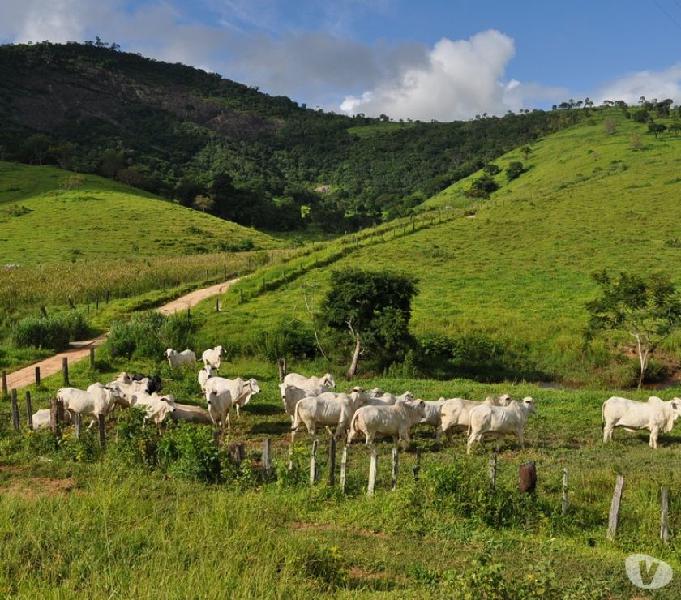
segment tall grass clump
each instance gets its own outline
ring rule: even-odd
[[[113,321],[106,346],[112,358],[123,357],[129,360],[133,358],[159,358],[167,348],[177,348],[182,349],[193,346],[195,328],[193,323],[183,315],[166,316],[154,311],[134,315],[129,321]]]
[[[37,317],[29,317],[19,320],[13,328],[12,337],[15,346],[22,348],[31,347],[48,349],[59,351],[68,347],[70,341],[85,339],[90,335],[91,331],[85,316],[79,310],[66,313]]]

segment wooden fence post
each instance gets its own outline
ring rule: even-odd
[[[286,378],[287,372],[286,359],[284,358],[280,358],[278,359],[277,360],[277,364],[279,379],[280,383],[283,383],[285,376]]]
[[[624,482],[624,478],[621,474],[617,474],[616,483],[610,507],[608,527],[606,536],[610,540],[614,540],[617,529],[620,505]]]
[[[95,368],[95,349],[96,348],[92,347],[89,350],[89,359],[90,369],[94,370]]]
[[[216,428],[213,428],[212,433],[212,438],[214,446],[219,449],[220,445],[220,429]]]
[[[69,381],[68,362],[68,358],[63,356],[62,361],[62,368],[63,384],[66,388],[70,385]]]
[[[330,437],[328,452],[328,485],[332,487],[335,486],[336,457],[337,447],[335,435]]]
[[[416,450],[416,462],[413,468],[412,468],[414,480],[417,481],[419,480],[419,476],[421,467],[420,465],[421,457],[420,449],[418,447]]]
[[[76,439],[80,439],[81,431],[81,425],[82,421],[80,413],[75,413],[74,416],[74,427],[75,435]]]
[[[671,536],[671,532],[669,524],[669,491],[667,487],[661,487],[661,521],[660,538],[665,544],[669,543]]]
[[[106,445],[106,416],[103,414],[98,414],[98,421],[99,441],[101,449],[105,449]]]
[[[13,428],[15,431],[19,431],[20,427],[19,411],[17,397],[17,392],[15,388],[10,391],[11,401],[11,416]]]
[[[50,425],[54,435],[58,438],[61,436],[61,425],[63,422],[63,403],[57,398],[51,398],[50,417]]]
[[[8,393],[7,382],[7,374],[5,370],[2,371],[1,382],[2,396],[3,400],[7,395]]]
[[[567,515],[569,503],[568,498],[568,472],[567,468],[563,468],[562,475],[562,515]]]
[[[391,490],[395,491],[397,487],[397,483],[399,468],[399,455],[398,448],[394,445],[392,449],[391,462]]]
[[[29,430],[33,430],[33,417],[32,404],[31,395],[29,391],[25,391],[25,396],[27,416],[27,422]]]
[[[493,451],[493,453],[489,460],[489,477],[491,489],[494,490],[496,489],[497,465],[497,453]]]
[[[263,442],[262,453],[262,464],[265,472],[268,476],[271,471],[271,442],[270,438],[266,438]]]
[[[318,444],[318,440],[315,438],[312,443],[311,455],[310,460],[310,484],[311,486],[315,484],[317,480],[317,470],[316,457]]]
[[[519,490],[523,493],[534,493],[536,489],[537,477],[535,461],[530,461],[520,465],[519,470]]]
[[[369,478],[367,490],[367,494],[371,496],[374,494],[377,471],[377,464],[378,458],[376,446],[372,444],[371,449],[370,459],[369,474]]]
[[[245,457],[245,447],[243,443],[233,443],[228,446],[228,455],[230,462],[231,462],[238,467],[241,463]]]
[[[346,477],[347,459],[348,447],[347,442],[343,448],[341,459],[340,472],[340,485],[341,491],[344,495],[346,492],[346,484],[347,480]]]
[[[36,366],[35,369],[35,383],[36,387],[40,386],[41,382],[41,370],[40,366]]]

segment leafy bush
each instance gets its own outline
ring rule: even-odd
[[[129,466],[136,466],[155,467],[157,463],[157,449],[159,437],[157,427],[144,427],[144,421],[145,413],[143,409],[134,407],[121,413],[117,420],[115,436],[116,441],[106,455],[120,461]]]
[[[254,338],[251,345],[251,349],[254,354],[273,362],[280,358],[314,358],[318,351],[313,329],[296,319],[295,319],[291,321],[283,321],[268,331],[259,332]]]
[[[13,342],[18,347],[32,347],[50,349],[58,352],[68,347],[70,341],[87,338],[92,333],[84,315],[79,310],[66,313],[37,317],[27,317],[17,322],[13,330]]]
[[[154,311],[133,316],[129,321],[114,321],[111,326],[108,340],[106,345],[112,357],[139,358],[159,358],[167,348],[182,349],[193,346],[193,336],[195,328],[192,321],[181,315],[166,316]]]
[[[473,198],[488,198],[490,194],[499,189],[499,186],[492,176],[485,174],[473,181],[470,188],[465,193],[466,195]]]
[[[221,469],[219,451],[214,443],[211,428],[200,427],[187,423],[169,424],[167,430],[158,443],[158,464],[170,474],[184,478],[207,482],[216,483],[221,480]]]
[[[522,162],[518,161],[513,161],[507,166],[506,173],[508,181],[511,181],[517,178],[521,175],[527,170],[524,166]]]
[[[293,554],[289,560],[291,571],[297,574],[302,573],[306,578],[314,579],[328,589],[335,589],[345,584],[347,580],[347,571],[346,562],[343,558],[337,546],[325,546],[308,546]]]

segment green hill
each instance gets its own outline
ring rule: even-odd
[[[305,108],[285,97],[275,97],[217,75],[180,64],[163,63],[100,45],[42,43],[0,46],[0,158],[35,164],[55,164],[78,172],[97,173],[191,206],[197,194],[213,199],[212,213],[232,221],[271,230],[319,229],[332,232],[349,231],[403,214],[426,198],[512,148],[570,123],[585,113],[574,111],[552,111],[449,123],[388,123],[364,117],[354,118]]]
[[[276,247],[278,243],[266,234],[160,199],[148,193],[93,175],[79,175],[49,166],[29,166],[0,161],[0,264],[17,263],[24,265],[82,259],[108,259],[170,255],[183,255],[244,249]]]
[[[511,161],[522,160],[529,170],[508,184],[504,170],[495,177],[502,187],[488,200],[473,200],[464,194],[479,173],[451,187],[427,202],[428,207],[439,210],[449,220],[407,235],[394,238],[388,233],[371,245],[361,246],[324,268],[313,268],[284,286],[239,304],[234,291],[234,306],[212,319],[206,336],[241,346],[247,343],[246,334],[293,318],[311,322],[303,288],[322,296],[331,270],[348,266],[402,270],[418,276],[420,292],[414,303],[412,330],[418,335],[445,334],[459,341],[459,348],[472,348],[470,362],[490,365],[491,375],[584,382],[590,380],[626,382],[634,367],[626,360],[612,357],[600,344],[584,350],[581,335],[586,322],[585,302],[597,293],[590,274],[603,268],[643,273],[665,271],[681,284],[681,244],[678,223],[681,217],[679,164],[681,160],[681,138],[666,134],[658,139],[647,133],[647,126],[624,117],[622,111],[608,111],[578,126],[550,136],[535,144],[526,159],[518,150],[502,156],[496,163],[504,169]],[[678,341],[670,340],[667,349],[670,359],[681,357]],[[605,119],[615,123],[615,133],[606,133]]]

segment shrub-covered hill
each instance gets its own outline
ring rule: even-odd
[[[620,111],[612,111],[575,127],[552,135],[533,145],[527,157],[518,149],[495,161],[502,171],[494,176],[500,187],[488,200],[474,200],[463,194],[482,173],[477,173],[428,201],[433,208],[440,208],[445,222],[404,235],[387,234],[371,245],[361,246],[332,264],[311,270],[284,286],[239,303],[238,290],[230,292],[234,306],[212,319],[205,337],[241,347],[250,343],[244,332],[263,330],[295,318],[310,325],[310,299],[319,301],[327,287],[331,270],[351,266],[404,271],[420,279],[413,310],[412,331],[418,336],[447,335],[451,340],[431,347],[434,353],[446,352],[450,372],[474,376],[545,379],[582,382],[595,380],[628,383],[636,368],[620,354],[612,354],[600,343],[585,349],[582,334],[588,318],[583,304],[598,293],[590,274],[603,269],[641,273],[664,271],[681,284],[681,213],[680,138],[667,133],[657,138],[647,132],[647,125],[625,118]],[[672,368],[681,355],[678,339],[671,339],[665,349]],[[522,162],[527,171],[508,183],[506,168],[514,161]],[[440,360],[431,354],[429,362]]]
[[[108,259],[190,254],[274,247],[279,244],[266,234],[162,200],[149,193],[93,175],[82,175],[49,166],[30,166],[0,161],[0,264],[16,263],[26,265],[85,259]]]
[[[191,67],[155,61],[107,47],[92,45],[44,43],[0,46],[0,158],[37,164],[50,163],[81,172],[97,173],[193,206],[200,195],[199,207],[227,219],[265,229],[285,230],[309,227],[342,232],[402,214],[436,192],[512,148],[573,122],[584,112],[552,111],[451,123],[388,123],[374,119],[354,118],[307,109],[284,97],[273,97],[249,87]]]

